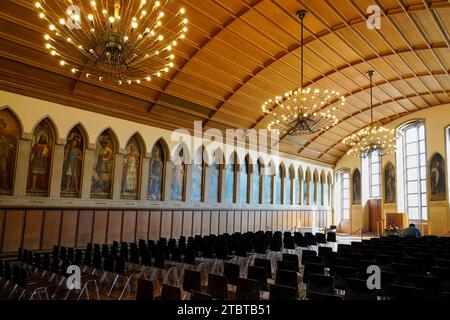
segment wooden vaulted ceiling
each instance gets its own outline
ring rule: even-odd
[[[261,104],[268,99],[299,86],[300,28],[295,13],[300,9],[307,9],[309,14],[305,22],[305,77],[309,86],[337,90],[347,97],[347,105],[337,113],[342,121],[331,130],[302,139],[286,139],[280,143],[280,150],[298,156],[335,164],[348,150],[341,142],[343,138],[366,126],[370,120],[369,107],[369,81],[365,72],[371,69],[376,70],[374,93],[374,119],[386,123],[416,111],[450,102],[450,0],[174,0],[186,8],[190,24],[187,39],[176,47],[176,69],[167,76],[142,85],[122,86],[110,85],[75,77],[59,66],[57,61],[45,51],[43,37],[46,27],[37,16],[31,0],[1,0],[0,5],[0,89],[16,92],[165,128],[193,127],[193,121],[202,121],[205,128],[265,128],[271,119],[262,113]],[[381,30],[371,30],[366,25],[367,7],[374,4],[382,10]]]

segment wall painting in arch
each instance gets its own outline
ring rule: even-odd
[[[390,162],[386,165],[384,173],[385,195],[385,203],[396,203],[396,174],[394,165]]]
[[[432,157],[429,165],[430,175],[430,188],[431,194],[430,201],[446,201],[446,175],[445,162],[442,156],[438,153]]]
[[[131,138],[126,147],[126,153],[123,159],[122,184],[121,189],[121,199],[137,200],[139,197],[139,191],[141,171],[140,169],[141,167],[142,152],[141,145],[137,136],[136,135]]]
[[[357,169],[356,169],[353,174],[353,180],[352,178],[353,188],[353,205],[356,205],[361,204],[361,174],[359,170]]]
[[[171,173],[171,181],[170,196],[170,200],[175,201],[183,201],[184,188],[185,180],[185,170],[186,166],[183,160],[184,158],[184,150],[180,149],[179,153],[173,161],[168,162]]]
[[[107,199],[111,198],[112,192],[114,168],[115,156],[115,145],[110,131],[106,129],[100,136],[97,141],[94,156],[94,163],[92,175],[91,197],[96,198]]]
[[[69,133],[64,150],[64,155],[62,176],[61,185],[61,197],[75,198],[79,198],[80,194],[82,171],[82,167],[84,152],[84,141],[83,134],[77,125]]]
[[[149,173],[148,192],[147,196],[149,200],[156,200],[160,201],[163,200],[162,193],[163,195],[164,175],[164,167],[165,159],[164,150],[159,140],[155,145],[152,150],[151,155],[149,166]]]
[[[27,185],[27,195],[34,196],[40,196],[44,197],[48,196],[53,150],[55,140],[54,133],[50,121],[46,118],[38,124],[34,130],[31,143],[31,147]]]
[[[19,124],[15,117],[7,108],[0,111],[0,195],[13,195],[13,188],[16,166],[16,158],[20,136],[20,129]]]

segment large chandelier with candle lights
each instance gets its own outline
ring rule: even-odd
[[[322,91],[318,89],[304,88],[304,22],[307,12],[306,10],[300,10],[297,15],[301,22],[301,78],[300,87],[296,90],[287,92],[282,96],[278,96],[265,102],[262,106],[263,114],[272,116],[272,120],[267,127],[269,131],[278,130],[281,135],[288,135],[295,136],[310,135],[322,131],[328,130],[339,122],[336,113],[337,108],[345,106],[345,97],[340,96],[339,92],[328,90]]]
[[[366,158],[372,151],[379,151],[380,155],[384,155],[394,153],[396,152],[396,141],[402,134],[400,130],[394,129],[388,129],[376,123],[374,125],[373,116],[373,81],[374,71],[368,71],[368,75],[370,79],[370,116],[371,118],[369,126],[346,138],[342,141],[344,144],[351,148],[347,153],[348,154],[360,158]]]
[[[174,47],[186,37],[188,19],[185,16],[185,8],[175,9],[169,0],[150,1],[149,0],[39,0],[34,5],[38,12],[39,17],[47,23],[47,30],[43,36],[45,40],[45,46],[49,53],[56,58],[58,63],[75,74],[100,81],[110,81],[119,84],[138,84],[142,81],[151,81],[153,77],[160,77],[174,68]]]

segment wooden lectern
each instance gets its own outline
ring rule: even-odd
[[[407,214],[405,213],[386,213],[386,222],[384,227],[390,226],[391,225],[403,229],[407,228],[409,224],[409,219]]]

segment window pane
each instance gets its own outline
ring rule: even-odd
[[[412,181],[407,183],[407,186],[408,194],[416,194],[418,192],[418,188],[417,179],[416,181]]]
[[[418,195],[416,194],[409,194],[407,197],[408,201],[408,205],[412,207],[418,206]]]
[[[419,219],[419,211],[417,207],[410,207],[408,211],[409,217],[411,219]]]
[[[417,144],[418,143],[411,143],[406,146],[406,155],[408,156],[413,155],[418,153]]]
[[[408,169],[407,172],[407,181],[417,181],[418,177],[417,172],[418,174],[418,170],[416,169]]]
[[[422,180],[421,183],[421,190],[422,192],[426,192],[426,180]]]
[[[417,155],[412,155],[414,156],[410,156],[406,158],[407,166],[407,168],[413,168],[418,167],[418,159]]]
[[[425,141],[421,141],[419,142],[420,152],[424,153],[422,152],[425,152]]]
[[[424,140],[425,138],[425,129],[424,125],[420,125],[419,128],[419,138],[420,140]]]
[[[415,127],[407,129],[405,133],[406,137],[406,141],[408,142],[417,141],[417,129]]]
[[[420,176],[422,179],[426,178],[426,167],[421,167],[420,170]]]
[[[380,183],[380,179],[379,175],[372,175],[372,185],[379,185]]]

